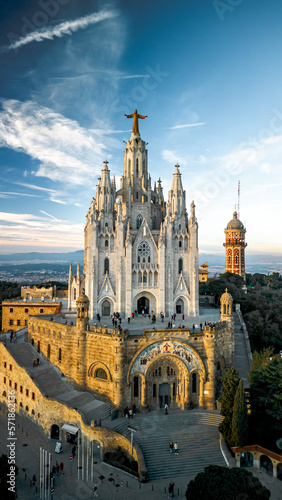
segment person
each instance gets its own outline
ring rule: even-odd
[[[165,404],[165,415],[168,415],[168,406],[169,405]]]
[[[41,364],[40,363],[39,357],[37,357],[37,365]]]
[[[169,484],[168,491],[168,498],[170,499],[174,498],[174,484],[173,482]]]
[[[128,324],[130,324],[130,317],[128,317]]]
[[[14,333],[14,343],[16,343],[17,337],[17,335],[15,331]]]
[[[184,312],[182,315],[182,319],[184,322],[185,317],[184,316]]]
[[[178,444],[176,441],[174,444],[174,450],[176,455],[178,455]]]
[[[125,418],[128,418],[129,414],[129,410],[127,406],[124,410],[124,414]]]
[[[36,477],[34,473],[32,480],[32,486],[34,486],[36,482]]]
[[[169,450],[171,454],[172,454],[174,450],[174,446],[173,442],[170,442],[169,446]]]
[[[60,472],[63,473],[64,468],[64,464],[62,461],[60,464]]]
[[[56,469],[57,475],[58,475],[60,471],[60,467],[58,463],[56,461]]]
[[[12,343],[13,337],[13,332],[11,332],[10,335],[10,343]]]
[[[33,366],[34,368],[37,364],[36,359],[34,359],[33,362]]]
[[[95,484],[93,492],[93,497],[98,497],[97,491],[98,487],[97,489],[97,484]]]
[[[72,455],[75,456],[76,452],[76,448],[75,444],[72,448]]]
[[[130,418],[133,419],[133,410],[131,409],[129,409],[129,420]]]

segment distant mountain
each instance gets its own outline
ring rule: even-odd
[[[70,263],[83,265],[84,255],[84,250],[78,250],[78,251],[62,253],[42,253],[38,252],[20,253],[0,255],[0,263],[1,269],[8,264],[12,265],[27,264],[41,264],[45,263],[50,264],[62,264],[69,265]],[[251,254],[246,251],[246,273],[261,273],[268,274],[276,271],[282,274],[282,255],[272,254]],[[223,273],[225,266],[225,257],[224,252],[217,254],[216,253],[200,252],[199,257],[199,266],[205,262],[207,262],[209,266],[208,270],[211,276],[216,273]]]
[[[78,251],[63,253],[43,253],[37,252],[19,253],[0,255],[0,264],[9,263],[18,263],[22,262],[29,263],[47,263],[51,262],[68,263],[78,263],[83,264],[84,254],[84,250],[78,250]]]

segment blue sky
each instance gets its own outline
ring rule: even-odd
[[[131,123],[123,115],[137,110],[149,117],[140,123],[141,137],[148,142],[150,172],[153,182],[161,176],[165,193],[170,189],[175,163],[179,162],[189,211],[191,200],[195,201],[199,227],[199,249],[204,252],[223,253],[224,229],[231,218],[237,199],[238,179],[241,184],[240,218],[247,226],[248,253],[282,253],[281,215],[282,159],[282,62],[281,57],[282,35],[282,5],[280,0],[180,0],[144,1],[140,3],[124,0],[109,2],[90,0],[16,0],[8,2],[1,0],[0,35],[1,80],[0,85],[0,228],[1,253],[33,251],[67,251],[83,248],[83,231],[85,216],[93,196],[104,159],[108,160],[111,174],[116,176],[118,186],[123,170],[123,142],[130,137]]]

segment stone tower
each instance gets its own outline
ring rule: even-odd
[[[89,315],[92,319],[98,314],[106,316],[118,311],[124,318],[136,310],[169,316],[174,313],[189,315],[198,315],[198,227],[194,202],[191,203],[189,219],[186,207],[186,196],[182,183],[179,165],[176,165],[167,204],[164,200],[163,190],[160,177],[153,188],[148,170],[148,150],[139,133],[138,118],[145,118],[135,112],[132,133],[124,149],[124,169],[119,188],[117,191],[115,180],[111,179],[107,161],[105,161],[98,183],[95,196],[92,200],[86,217],[84,265],[83,274],[72,275],[70,269],[69,290],[69,307],[74,308],[74,288],[85,288],[85,292],[89,299]]]
[[[245,242],[245,236],[246,230],[243,224],[237,217],[237,213],[236,210],[233,214],[233,219],[229,221],[225,230],[225,242],[224,244],[226,253],[225,258],[225,272],[228,272],[240,275],[245,279],[245,247],[248,245]]]

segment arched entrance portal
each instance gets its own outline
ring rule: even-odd
[[[170,384],[168,383],[163,383],[159,385],[159,404],[160,408],[163,408],[165,405],[166,403],[169,407],[171,402],[171,397]]]
[[[139,298],[137,302],[137,310],[138,314],[142,314],[143,309],[144,311],[147,315],[150,311],[150,303],[148,298],[143,296]]]
[[[108,300],[104,300],[104,302],[102,304],[102,316],[110,316],[110,302]]]
[[[184,304],[182,299],[178,299],[176,303],[176,314],[183,314],[184,312]]]
[[[59,426],[55,424],[54,423],[51,427],[51,439],[59,439]]]
[[[184,364],[175,357],[167,356],[163,356],[151,364],[147,371],[146,376],[147,402],[152,409],[163,408],[166,404],[170,407],[183,406],[183,397],[188,396],[189,374]]]

